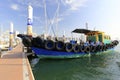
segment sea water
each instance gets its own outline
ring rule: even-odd
[[[88,57],[85,57],[77,59],[72,59],[56,60],[38,60],[37,58],[33,59],[30,61],[31,63],[32,68],[35,79],[36,80],[120,80],[120,45],[118,45],[114,50],[113,52],[105,54]]]

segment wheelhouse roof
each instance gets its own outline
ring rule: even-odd
[[[103,33],[103,32],[91,30],[85,29],[76,29],[71,32],[76,33],[81,33],[85,34],[92,33]]]
[[[78,33],[84,33],[85,34],[91,31],[92,30],[84,29],[76,29],[71,32]]]

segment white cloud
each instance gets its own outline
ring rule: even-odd
[[[58,23],[64,19],[61,17],[55,19],[51,19],[48,21],[52,23],[50,24],[56,24],[58,21]]]
[[[61,0],[64,5],[66,5],[70,6],[70,10],[77,10],[81,7],[85,6],[85,3],[89,0]]]
[[[19,8],[17,4],[12,4],[11,7],[11,9],[15,10],[19,10]]]
[[[17,0],[17,2],[23,5],[28,5],[29,4],[35,7],[44,7],[42,6],[43,4],[43,0]]]

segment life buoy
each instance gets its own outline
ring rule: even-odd
[[[73,51],[76,53],[78,53],[80,51],[78,43],[77,45],[76,43],[73,47]]]
[[[66,43],[65,46],[65,51],[70,52],[72,51],[73,47],[71,43]]]
[[[57,41],[56,44],[56,49],[60,51],[62,51],[64,49],[65,45],[63,41]]]
[[[46,40],[45,45],[45,49],[52,50],[55,48],[55,42],[51,40]]]
[[[32,42],[31,38],[27,37],[25,37],[22,39],[22,43],[23,43],[25,47],[29,47],[32,46]]]

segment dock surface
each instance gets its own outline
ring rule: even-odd
[[[23,53],[23,48],[21,43],[20,45],[16,46],[13,50],[9,51],[8,51],[4,54],[1,56],[0,61],[0,80],[35,80],[33,76],[31,68],[28,60],[24,52]]]

